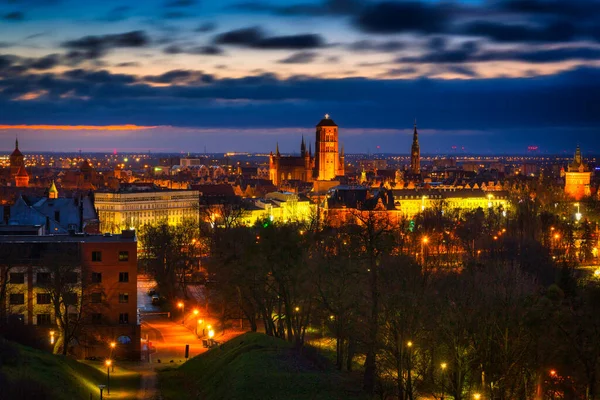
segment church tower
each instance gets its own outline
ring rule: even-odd
[[[411,173],[415,175],[420,174],[420,148],[418,140],[418,135],[416,122],[415,120],[413,135],[413,140],[411,150]]]
[[[24,155],[20,152],[19,147],[18,138],[15,141],[15,149],[11,154],[9,158],[11,175],[14,179],[18,173],[20,168],[25,166],[24,161]]]
[[[324,119],[319,122],[316,127],[316,139],[315,154],[316,158],[315,167],[315,176],[317,180],[333,180],[337,174],[344,172],[344,166],[340,164],[340,159],[338,149],[338,127],[332,119],[326,114]]]
[[[581,200],[583,198],[590,195],[591,190],[590,189],[591,176],[592,174],[588,166],[584,163],[580,148],[578,144],[575,153],[574,158],[572,163],[568,165],[567,171],[564,173],[565,177],[565,193],[570,197],[577,201]]]

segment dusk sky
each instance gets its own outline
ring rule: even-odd
[[[364,0],[146,0],[142,1],[0,0],[0,150],[11,151],[17,135],[23,151],[124,151],[180,152],[271,151],[278,141],[282,152],[298,151],[302,134],[314,141],[314,127],[327,112],[340,127],[340,138],[347,152],[409,153],[413,121],[418,120],[422,153],[449,153],[452,146],[479,153],[524,153],[529,145],[537,145],[543,153],[573,152],[578,143],[587,154],[600,151],[600,0],[394,1]]]

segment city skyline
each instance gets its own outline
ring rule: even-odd
[[[532,144],[547,153],[571,152],[578,142],[585,151],[595,152],[600,119],[595,111],[600,108],[600,34],[598,30],[598,4],[591,0],[565,2],[544,0],[460,1],[449,3],[433,1],[400,2],[355,0],[253,1],[198,2],[189,0],[81,4],[71,0],[54,1],[20,0],[0,3],[0,139],[10,141],[16,134],[34,150],[134,151],[177,152],[192,150],[269,152],[279,141],[282,151],[295,151],[302,135],[310,135],[316,122],[327,112],[337,120],[346,151],[403,153],[409,147],[413,121],[416,117],[423,137],[422,150],[426,153],[446,153],[453,145],[471,152],[524,153]]]

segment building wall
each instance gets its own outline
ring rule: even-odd
[[[565,193],[569,196],[578,201],[587,195],[589,195],[590,187],[591,176],[591,172],[565,172]]]
[[[71,240],[67,242],[61,242],[61,236],[56,236],[56,243],[47,240],[41,245],[34,237],[29,244],[26,237],[19,238],[20,245],[40,246],[42,256],[44,246],[73,246],[80,266],[71,270],[77,274],[77,280],[72,287],[72,292],[77,294],[77,304],[71,305],[68,310],[81,325],[81,330],[70,346],[77,356],[81,358],[92,356],[107,356],[109,349],[108,344],[112,341],[118,342],[117,352],[119,356],[138,360],[140,353],[140,327],[137,314],[137,244],[134,233],[130,232],[131,237],[126,239],[83,236],[81,241]],[[55,311],[52,304],[39,304],[38,294],[48,295],[49,291],[38,282],[38,273],[53,273],[53,267],[43,266],[44,258],[29,255],[10,269],[10,273],[24,273],[23,284],[10,281],[7,287],[7,298],[6,307],[8,315],[21,319],[24,324],[36,326],[40,335],[49,336],[49,331],[54,330],[58,336]],[[24,304],[11,304],[11,295],[23,295]],[[92,273],[101,273],[101,282],[92,282]],[[121,273],[127,273],[127,282],[119,282]],[[50,317],[46,324],[39,317],[43,314]],[[100,301],[96,303],[94,293],[100,293]],[[93,252],[100,252],[102,258],[97,262],[97,253],[94,257]],[[122,314],[127,314],[127,320],[120,318]],[[128,294],[126,303],[123,295]],[[5,245],[16,246],[14,242]]]
[[[146,224],[156,224],[165,221],[170,225],[177,225],[188,219],[198,222],[199,192],[193,190],[177,191],[135,192],[131,193],[108,193],[100,192],[95,194],[95,205],[98,211],[101,232],[116,233],[131,227],[137,229]]]
[[[318,180],[333,180],[336,176],[336,172],[340,169],[339,165],[338,128],[337,126],[317,126],[316,131],[316,146],[317,168]]]

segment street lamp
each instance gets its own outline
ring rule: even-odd
[[[576,221],[579,222],[581,220],[582,216],[581,212],[580,211],[580,203],[575,203],[574,206],[577,207],[577,211],[575,215]]]
[[[185,306],[183,302],[179,301],[181,302],[178,302],[177,307],[181,309],[182,311],[182,325],[184,325],[185,316],[184,309]]]
[[[202,319],[198,319],[195,329],[196,336],[198,336],[198,325],[199,325],[203,324],[203,320]],[[203,335],[204,337],[204,332]]]
[[[447,363],[444,362],[440,364],[442,372],[441,373],[441,400],[444,400],[445,386],[445,371],[447,367]]]
[[[52,330],[49,332],[50,338],[50,344],[53,345],[55,344],[55,332],[56,331]]]
[[[481,395],[479,393],[475,393],[473,396],[475,400],[479,400],[481,399]]]
[[[100,391],[100,400],[103,400],[103,391],[106,386],[107,385],[98,384],[100,385],[97,385]]]
[[[112,360],[109,359],[105,361],[105,364],[107,368],[107,394],[111,395],[110,394],[110,367],[112,364]]]

